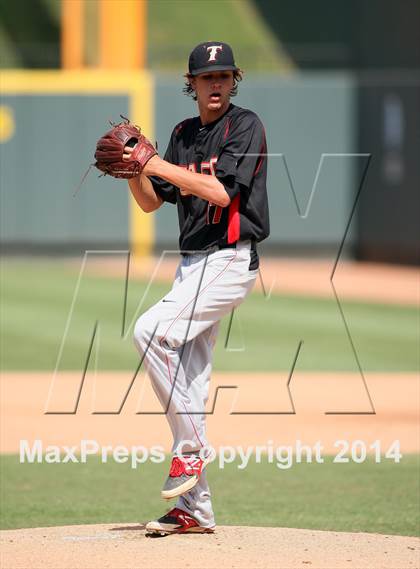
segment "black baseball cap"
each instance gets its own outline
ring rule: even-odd
[[[235,71],[239,69],[235,64],[233,52],[231,47],[227,43],[214,41],[209,41],[195,46],[189,57],[189,73],[194,76],[203,73],[215,70],[222,71],[224,70]]]

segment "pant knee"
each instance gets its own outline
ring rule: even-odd
[[[134,330],[134,342],[136,346],[140,352],[144,353],[152,341],[154,337],[156,330],[157,323],[146,313],[138,319],[135,325]]]
[[[184,343],[167,334],[165,330],[166,326],[163,326],[162,322],[159,322],[152,310],[150,310],[142,315],[137,321],[134,328],[134,342],[138,349],[143,353],[145,352],[148,346],[152,343],[161,348],[171,350],[177,349]]]

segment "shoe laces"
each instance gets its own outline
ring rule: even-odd
[[[194,456],[190,457],[184,457],[184,461],[178,457],[174,457],[172,460],[169,476],[174,477],[180,476],[184,473],[190,476],[196,474],[200,474],[201,466],[202,462],[200,458]]]

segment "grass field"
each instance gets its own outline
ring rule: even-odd
[[[362,464],[334,464],[327,458],[325,464],[298,464],[287,470],[280,470],[273,464],[251,464],[246,470],[238,470],[235,463],[225,466],[224,471],[210,465],[208,474],[212,490],[212,498],[218,524],[287,527],[409,535],[419,535],[419,487],[418,482],[419,456],[403,456],[399,464],[386,461],[376,464],[370,460]],[[123,522],[143,522],[164,512],[165,504],[160,498],[160,488],[165,476],[166,465],[147,462],[134,471],[128,464],[101,463],[94,458],[85,464],[20,464],[16,455],[7,455],[0,458],[2,480],[1,491],[1,528],[39,527],[56,525]]]
[[[223,322],[215,352],[214,369],[222,371],[264,371],[289,370],[299,341],[304,341],[295,370],[320,370],[357,371],[357,365],[336,300],[274,295],[267,300],[261,293],[253,292],[235,314],[227,351],[225,347],[228,319]],[[2,370],[50,370],[54,369],[77,282],[79,268],[59,261],[34,259],[4,260],[1,265],[1,332]],[[169,285],[155,284],[147,295],[140,311],[138,306],[148,283],[137,281],[131,281],[128,288],[125,341],[121,339],[124,298],[124,279],[90,275],[83,277],[59,369],[83,369],[95,321],[100,323],[100,352],[97,368],[107,370],[136,369],[137,355],[133,346],[129,326],[135,317],[167,292]],[[343,301],[342,306],[360,364],[364,371],[417,371],[419,363],[419,315],[416,307]]]

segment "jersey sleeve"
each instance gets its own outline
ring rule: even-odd
[[[230,198],[233,199],[240,190],[241,186],[250,187],[254,178],[266,163],[266,156],[267,150],[265,132],[263,125],[257,116],[253,113],[236,119],[235,123],[230,126],[229,131],[224,142],[223,142],[216,166],[216,176],[223,183]]]
[[[169,202],[175,204],[177,195],[175,186],[169,182],[159,177],[155,176],[150,176],[149,179],[151,180],[155,193],[160,196],[163,201]],[[166,151],[164,156],[164,160],[171,163],[175,163],[175,155],[174,151],[175,143],[175,130],[173,132]]]

